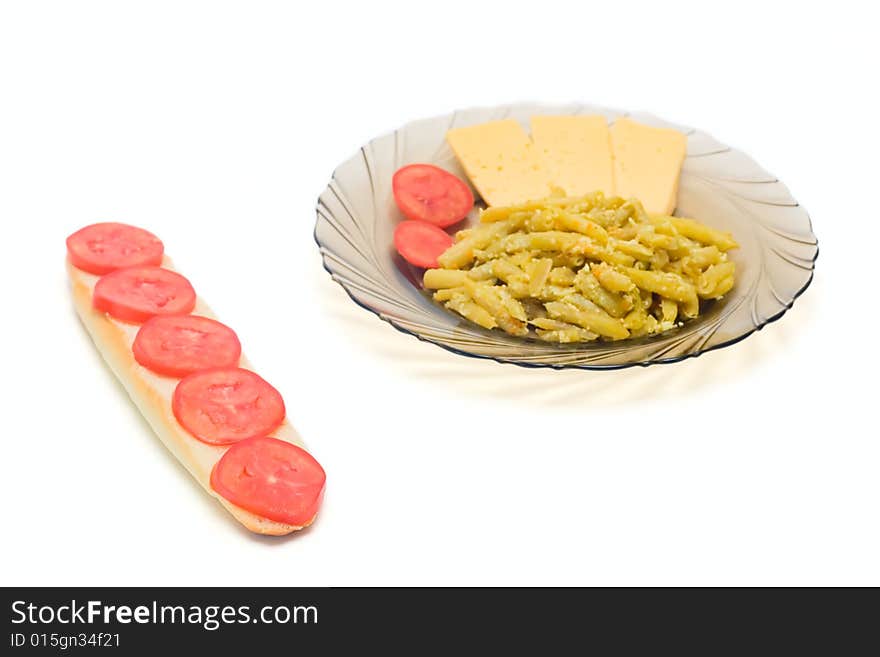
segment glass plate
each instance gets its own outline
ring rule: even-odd
[[[318,202],[315,236],[326,269],[354,301],[400,330],[459,354],[534,367],[608,369],[673,362],[735,343],[783,315],[810,284],[819,247],[807,213],[791,196],[787,188],[745,154],[722,144],[704,132],[665,122],[653,116],[585,105],[557,106],[518,104],[500,107],[471,109],[407,124],[396,131],[373,140],[337,168]],[[741,247],[729,253],[737,266],[737,285],[724,299],[709,306],[701,317],[663,334],[615,342],[575,344],[554,344],[484,329],[437,305],[421,287],[421,272],[398,257],[392,243],[393,230],[402,217],[392,198],[391,175],[404,164],[429,161],[466,179],[444,137],[450,128],[507,118],[517,119],[528,129],[529,117],[536,114],[603,114],[610,121],[625,115],[645,124],[675,128],[688,136],[688,153],[682,170],[676,214],[697,218],[709,225],[733,233]],[[467,221],[475,221],[476,212]]]

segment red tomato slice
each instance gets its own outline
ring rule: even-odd
[[[416,266],[426,268],[438,268],[437,258],[454,243],[453,238],[443,230],[432,224],[421,221],[408,220],[400,223],[396,228],[394,234],[394,244],[400,255],[408,262]]]
[[[474,206],[474,197],[469,187],[456,176],[438,167],[428,164],[413,164],[401,168],[393,176],[392,187],[395,200],[402,213],[409,219],[426,221],[437,226],[446,227],[461,221]]]
[[[94,224],[81,229],[68,237],[66,242],[70,261],[75,267],[93,274],[102,275],[123,267],[138,266],[161,265],[164,249],[163,243],[153,234],[140,228],[120,223],[107,222]]]
[[[234,367],[238,364],[241,353],[241,345],[235,332],[224,324],[206,317],[187,315],[174,316],[155,316],[141,326],[132,345],[133,354],[138,363],[158,374],[175,377],[183,377],[201,369]]]
[[[258,437],[241,441],[229,448],[213,468],[210,480],[212,488],[223,497],[237,506],[263,517],[279,522],[299,526],[307,525],[315,517],[322,500],[326,476],[322,467],[308,452],[293,444],[270,437]]]
[[[172,396],[172,410],[179,423],[196,438],[208,444],[223,445],[234,443],[248,438],[265,436],[279,426],[285,417],[285,407],[280,392],[255,373],[241,368],[222,368],[199,371],[189,375],[179,382]]]
[[[117,319],[128,322],[141,323],[155,315],[168,315],[185,314],[191,312],[195,306],[196,294],[188,280],[178,273],[159,267],[132,267],[114,271],[101,277],[96,283],[93,294],[93,306],[98,310],[106,312]]]

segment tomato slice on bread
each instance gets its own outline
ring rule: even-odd
[[[66,241],[69,259],[75,267],[92,274],[102,275],[120,268],[138,266],[160,265],[163,259],[164,245],[158,237],[143,229],[122,223],[104,222],[87,226],[70,235]]]
[[[241,368],[232,367],[203,370],[193,373],[182,379],[176,387],[172,397],[172,411],[179,423],[196,438],[206,443],[216,445],[227,445],[249,438],[266,436],[279,426],[285,417],[285,407],[282,397],[276,389],[254,372]]]
[[[426,268],[438,268],[437,258],[445,251],[454,244],[454,240],[450,235],[435,225],[422,221],[406,220],[397,225],[394,234],[394,244],[399,254],[408,262],[416,266]]]
[[[96,283],[93,294],[93,306],[119,320],[140,324],[155,315],[166,315],[185,314],[193,311],[196,300],[196,293],[187,279],[178,273],[159,267],[130,267],[113,271],[101,277]]]
[[[474,196],[467,184],[449,172],[430,164],[412,164],[401,168],[393,175],[392,186],[394,198],[401,211],[408,219],[425,221],[440,227],[446,227],[461,221],[474,206]]]
[[[273,521],[299,526],[307,525],[315,517],[322,500],[326,477],[323,468],[308,452],[293,444],[270,437],[258,437],[241,441],[230,447],[213,468],[210,479],[211,487],[221,496],[237,506]]]
[[[150,319],[141,326],[132,345],[133,354],[138,363],[160,375],[182,377],[202,369],[233,367],[238,365],[241,353],[241,345],[236,333],[229,327],[213,319],[194,315],[164,316],[160,315]]]

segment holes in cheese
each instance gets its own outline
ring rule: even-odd
[[[637,197],[649,214],[671,214],[675,208],[681,168],[686,154],[687,140],[685,135],[672,129],[647,126],[622,117],[613,124],[610,131],[614,162],[615,194],[625,198]]]
[[[609,130],[606,118],[600,115],[548,116],[531,117],[531,138],[516,120],[510,119],[454,129],[447,132],[447,140],[475,187],[489,206],[516,205],[563,192],[568,196],[579,196],[601,190],[605,195],[639,199],[648,213],[670,215],[676,206],[680,173],[687,149],[687,137],[676,130],[647,126],[625,118],[618,119]]]
[[[575,116],[531,116],[532,139],[539,154],[541,164],[553,187],[564,190],[567,196],[581,196],[599,190],[609,197],[614,195],[611,146],[607,120],[602,115],[579,115]]]
[[[541,164],[541,159],[529,136],[520,124],[513,118],[454,129],[447,132],[447,141],[465,170],[470,180],[488,205],[513,205],[527,200],[543,198],[551,193],[548,175]]]

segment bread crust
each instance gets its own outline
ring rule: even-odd
[[[203,444],[179,425],[171,410],[171,395],[179,379],[158,375],[141,366],[134,358],[131,347],[139,326],[116,320],[93,308],[92,297],[94,286],[99,277],[80,270],[67,261],[67,267],[75,310],[101,355],[123,385],[132,400],[167,449],[179,460],[206,492],[221,503],[233,517],[249,530],[259,534],[281,536],[305,528],[313,522],[314,517],[302,525],[293,525],[277,522],[252,513],[233,504],[215,492],[210,485],[210,475],[213,468],[228,447]],[[274,437],[304,447],[299,437],[286,417],[281,426],[270,435]],[[204,302],[198,298],[193,314],[217,319]],[[173,264],[166,256],[161,266],[174,271]],[[253,369],[242,354],[240,366],[247,369]]]

